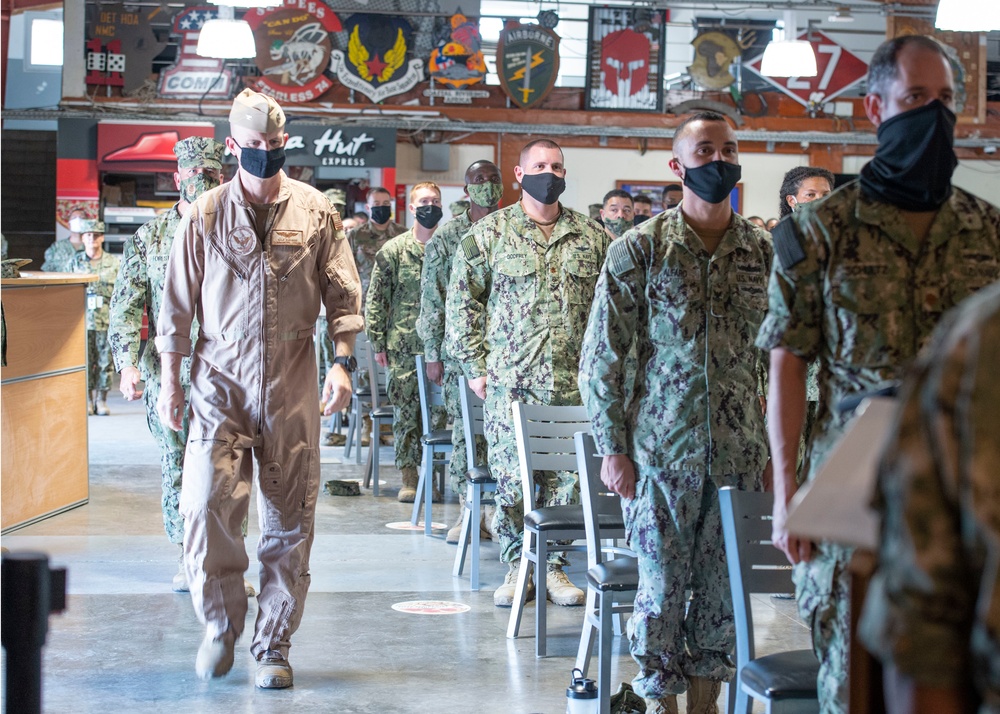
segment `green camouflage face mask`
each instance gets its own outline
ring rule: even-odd
[[[221,181],[206,174],[202,173],[180,180],[180,192],[182,200],[192,203],[201,195],[205,192],[220,185]]]
[[[503,193],[503,185],[498,183],[489,182],[480,184],[468,184],[466,188],[472,202],[481,207],[492,207],[498,205]]]
[[[633,221],[625,218],[616,218],[612,219],[604,219],[604,225],[609,230],[617,237],[621,236],[628,230],[633,227]]]

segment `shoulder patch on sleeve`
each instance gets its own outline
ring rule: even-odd
[[[774,250],[783,268],[790,269],[806,258],[805,252],[802,245],[802,236],[798,226],[791,216],[787,216],[776,225],[772,231]]]
[[[341,218],[338,211],[332,209],[331,213],[332,215],[332,219],[336,232],[337,230],[338,236],[336,237],[340,238],[343,234],[343,226]]]
[[[475,239],[474,235],[468,234],[461,240],[461,248],[466,261],[470,263],[475,263],[482,259],[482,254]]]
[[[614,276],[621,276],[636,268],[635,263],[628,249],[625,241],[621,239],[617,239],[611,243],[607,253],[607,261],[608,269]]]

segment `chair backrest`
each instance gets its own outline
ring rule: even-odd
[[[577,472],[576,448],[573,435],[580,430],[590,430],[590,420],[584,406],[555,406],[529,405],[519,402],[513,402],[512,410],[526,512],[534,509],[534,471],[556,471]]]
[[[737,650],[737,670],[755,657],[750,595],[758,593],[788,594],[795,592],[791,578],[791,568],[784,554],[771,544],[773,493],[745,491],[724,487],[720,492],[721,516],[735,617]]]
[[[383,407],[389,406],[386,394],[386,370],[379,365],[375,360],[375,353],[369,346],[368,353],[367,366],[369,377],[369,388],[371,389],[372,405],[373,410]]]
[[[431,407],[445,405],[443,388],[427,378],[426,371],[426,363],[422,354],[415,356],[422,425],[424,435],[429,434],[432,430]]]
[[[484,401],[469,387],[467,379],[463,376],[459,376],[458,380],[466,450],[468,469],[487,465],[477,462],[476,436],[484,436]]]
[[[602,457],[596,454],[596,446],[592,434],[579,431],[573,434],[580,477],[581,500],[584,511],[588,559],[588,569],[603,563],[607,552],[632,556],[636,555],[631,549],[623,547],[614,547],[601,542],[608,539],[601,533],[600,515],[620,516],[622,511],[621,497],[605,485],[600,477]]]

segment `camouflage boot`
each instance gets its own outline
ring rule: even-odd
[[[179,545],[180,552],[178,558],[178,571],[174,576],[172,582],[172,590],[175,592],[189,592],[189,586],[187,576],[184,565],[184,558],[183,545]]]
[[[95,414],[105,416],[110,414],[107,404],[107,398],[108,390],[101,390],[99,394],[97,402],[95,406]]]
[[[688,679],[687,702],[687,714],[718,714],[717,701],[720,695],[721,687],[720,682],[701,677],[692,677]]]
[[[404,467],[402,470],[402,486],[397,497],[397,501],[404,503],[413,503],[415,499],[419,478],[415,467]]]
[[[447,532],[446,539],[446,543],[453,544],[457,544],[461,536],[461,530],[466,508],[466,501],[465,496],[460,494],[459,499],[460,508],[457,521],[453,527]]]
[[[678,704],[676,695],[668,695],[664,697],[655,699],[645,698],[644,700],[646,707],[646,714],[679,714]]]

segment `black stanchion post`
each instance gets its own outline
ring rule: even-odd
[[[0,641],[6,652],[6,714],[33,714],[41,712],[41,651],[46,639],[49,613],[65,610],[65,569],[50,570],[47,557],[40,552],[4,553],[0,570],[3,586],[0,592]]]

